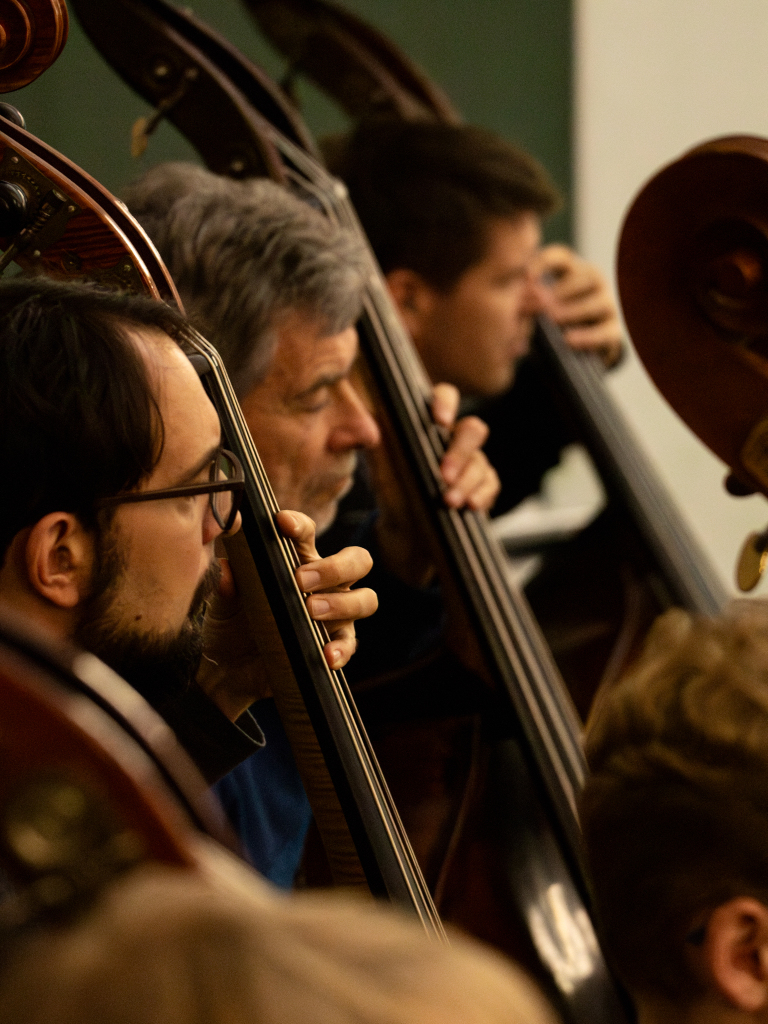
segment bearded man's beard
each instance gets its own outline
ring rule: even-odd
[[[194,677],[202,654],[202,621],[206,601],[216,589],[221,576],[220,566],[215,561],[201,580],[193,596],[188,614],[180,630],[174,633],[159,633],[143,632],[127,624],[115,614],[116,597],[125,566],[114,531],[105,531],[99,541],[91,596],[84,603],[74,638],[79,645],[98,656],[159,710],[164,697],[171,697],[187,687]]]

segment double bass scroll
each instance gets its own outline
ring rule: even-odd
[[[768,140],[749,136],[729,136],[702,143],[657,173],[636,196],[623,224],[618,253],[618,280],[624,314],[637,351],[657,387],[688,426],[732,471],[727,487],[735,494],[768,491]],[[752,534],[745,545],[739,570],[739,585],[746,591],[756,584],[766,564],[764,535]]]
[[[59,56],[67,40],[69,24],[65,0],[0,0],[0,92],[10,92],[28,85],[47,69]]]

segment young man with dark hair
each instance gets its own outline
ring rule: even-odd
[[[491,428],[485,451],[502,478],[502,490],[493,512],[504,512],[537,488],[542,474],[559,460],[560,451],[572,438],[534,361],[526,360],[537,314],[545,312],[560,325],[571,347],[599,350],[610,365],[621,352],[622,334],[615,303],[600,272],[562,244],[541,248],[541,220],[555,209],[560,199],[545,171],[531,157],[493,133],[475,126],[380,121],[362,125],[345,140],[333,139],[326,149],[331,169],[346,182],[353,203],[384,272],[390,291],[431,378],[453,383],[465,397],[484,400],[479,413]]]
[[[163,303],[35,278],[0,285],[0,456],[10,475],[0,497],[0,601],[55,637],[78,641],[122,674],[162,713],[208,778],[215,778],[262,745],[261,731],[246,710],[258,695],[235,677],[208,694],[191,682],[202,652],[201,615],[205,601],[215,590],[221,573],[213,552],[215,539],[240,527],[235,501],[241,482],[222,492],[208,486],[230,455],[222,450],[219,419],[188,359],[174,339],[183,329],[185,320]],[[343,580],[354,583],[371,565],[362,549],[319,561],[313,548],[313,523],[301,514],[283,513],[279,524],[298,541],[318,578],[303,589],[318,591]],[[369,615],[377,603],[371,591],[346,592],[322,594],[336,628],[326,656],[335,664],[343,664],[355,648],[351,620],[366,604]],[[233,600],[231,579],[221,584]]]
[[[617,686],[599,698],[587,732],[587,756],[592,771],[581,799],[581,816],[592,871],[597,907],[609,956],[636,1001],[640,1024],[681,1024],[695,1021],[719,1024],[765,1020],[768,1015],[768,607],[764,602],[739,602],[719,619],[694,618],[679,610],[668,612],[654,627],[641,660]]]

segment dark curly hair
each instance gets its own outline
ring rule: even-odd
[[[135,486],[155,467],[163,447],[163,426],[140,353],[127,337],[126,328],[153,327],[173,336],[183,327],[184,319],[171,307],[148,298],[103,291],[91,286],[60,283],[41,277],[19,278],[0,284],[0,453],[5,479],[0,500],[0,553],[3,557],[16,533],[53,511],[74,512],[89,529],[96,525],[99,500]]]

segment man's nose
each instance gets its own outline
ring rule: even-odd
[[[221,536],[231,536],[235,534],[240,530],[242,523],[242,517],[239,511],[236,516],[232,527],[225,534],[214,515],[209,502],[207,507],[203,522],[203,544],[206,545],[214,541]]]
[[[363,398],[350,381],[345,381],[342,387],[341,402],[338,419],[331,437],[331,447],[337,451],[375,447],[381,443],[380,429],[375,419],[369,410]]]
[[[551,300],[551,292],[545,280],[538,274],[529,273],[526,279],[525,290],[521,307],[523,312],[528,315],[535,315],[547,311],[548,305]]]

